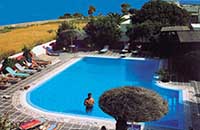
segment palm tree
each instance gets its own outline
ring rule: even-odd
[[[116,122],[116,130],[126,130],[127,124],[127,122],[139,122],[152,121],[160,119],[162,117],[167,114],[168,110],[168,106],[167,102],[163,100],[161,96],[160,96],[156,93],[150,90],[141,87],[137,87],[125,86],[127,87],[115,88],[110,90],[103,93],[100,98],[99,103],[100,108],[106,113],[110,115],[115,118]]]
[[[121,9],[122,7],[121,11],[124,15],[128,14],[129,10],[129,9],[131,6],[131,5],[127,3],[123,3],[122,5],[121,3]]]
[[[90,15],[91,17],[96,10],[97,9],[93,6],[89,6],[88,13],[89,17]]]
[[[120,15],[121,14],[115,13],[108,13],[108,17],[115,21],[115,22],[119,25],[123,22],[127,20]]]

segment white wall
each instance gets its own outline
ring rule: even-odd
[[[32,50],[33,53],[37,56],[44,54],[46,54],[46,50],[42,47],[46,46],[45,47],[49,46],[51,49],[51,46],[49,44],[56,41],[57,40],[52,40],[52,41],[45,43],[41,45],[35,46]],[[23,52],[22,52],[15,54],[11,56],[8,57],[10,58],[15,58],[23,54]],[[0,62],[0,69],[2,65]]]
[[[55,42],[55,40],[54,40],[52,41],[51,41],[41,45],[39,45],[33,48],[32,51],[36,56],[44,54],[46,54],[46,50],[43,48],[49,46],[51,49],[51,46],[49,44],[53,42]]]

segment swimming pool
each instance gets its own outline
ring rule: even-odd
[[[150,59],[146,60],[142,59],[129,59],[111,58],[89,57],[84,57],[61,72],[29,92],[27,93],[26,98],[27,102],[32,106],[38,109],[45,111],[66,114],[81,116],[85,116],[95,118],[100,118],[113,119],[110,116],[101,111],[101,110],[98,106],[98,100],[102,93],[107,90],[118,87],[129,85],[137,86],[141,86],[147,88],[152,89],[160,94],[163,98],[167,100],[169,104],[169,113],[164,117],[158,121],[150,122],[145,124],[164,126],[162,127],[169,127],[179,129],[183,129],[183,110],[182,95],[181,91],[171,90],[159,87],[155,83],[153,79],[153,75],[158,69],[159,65],[159,61]],[[95,103],[92,113],[86,113],[85,108],[83,104],[84,100],[87,96],[88,92],[92,92]]]

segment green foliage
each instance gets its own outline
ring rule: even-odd
[[[54,48],[55,50],[59,50],[63,49],[64,46],[67,49],[71,43],[72,45],[73,43],[73,42],[77,37],[77,35],[78,31],[77,31],[75,26],[71,23],[67,22],[63,22],[59,27],[57,33],[56,46]]]
[[[128,12],[133,15],[137,13],[138,10],[134,8],[130,8]]]
[[[67,50],[69,47],[69,45],[72,45],[74,40],[77,39],[77,34],[78,32],[74,30],[64,30],[66,31],[62,31],[59,35],[56,41],[57,45],[56,44],[57,48],[55,49],[59,50],[63,48],[64,46]]]
[[[3,27],[5,28],[0,29],[0,33],[4,33],[9,32],[15,29],[22,28],[24,27],[17,27],[7,26]]]
[[[168,82],[169,80],[169,74],[168,70],[165,69],[161,69],[157,72],[155,73],[159,75],[159,80],[163,81],[164,82]]]
[[[138,24],[134,24],[130,27],[129,28],[127,32],[128,37],[129,35],[130,41],[134,41],[135,40],[144,42],[145,41],[149,41],[152,36],[159,33],[159,32],[161,28],[161,23],[157,22],[153,22],[149,20],[148,20],[144,22],[139,24],[138,22]]]
[[[4,29],[0,29],[0,33],[4,33],[9,32],[13,29],[12,28],[6,27],[2,28]]]
[[[75,13],[74,12],[73,17],[79,17],[77,18],[83,17],[83,14],[79,13]]]
[[[130,40],[132,43],[139,42],[148,42],[153,43],[148,47],[152,49],[149,50],[154,52],[152,53],[163,57],[167,57],[170,55],[174,48],[174,44],[169,43],[165,44],[161,41],[159,37],[161,27],[170,26],[188,25],[189,23],[189,14],[186,10],[179,7],[177,5],[168,3],[164,1],[158,0],[153,0],[155,1],[150,1],[143,5],[143,7],[139,10],[132,10],[133,16],[131,17],[133,25],[128,29],[127,34],[129,36]],[[160,42],[159,43],[159,44],[156,43]]]
[[[9,118],[7,113],[5,114],[4,115],[0,117],[0,130],[13,130],[17,128],[17,124],[11,122],[10,123]]]
[[[59,20],[60,19],[72,18],[72,15],[70,13],[66,13],[62,16],[59,16]]]
[[[83,17],[83,14],[77,12],[73,14],[67,13],[66,12],[63,16],[59,16],[58,19],[62,19],[73,18],[78,18]]]
[[[89,17],[90,15],[91,17],[96,10],[97,9],[93,6],[89,6],[88,13]]]
[[[24,46],[22,50],[23,51],[23,55],[25,58],[26,59],[32,59],[31,50],[31,48],[29,48],[25,46]]]
[[[23,26],[6,26],[1,29],[0,28],[0,33],[4,33],[9,32],[16,29],[25,28],[32,26],[34,25],[25,25]]]
[[[7,67],[11,67],[11,68],[15,66],[15,63],[17,63],[17,60],[16,59],[12,59],[7,57],[7,58],[4,59],[2,65],[2,71],[3,73],[7,73],[6,68]]]
[[[74,24],[66,21],[65,21],[63,22],[62,22],[57,31],[57,35],[58,37],[60,33],[65,30],[71,29],[75,29],[75,26],[73,25]]]
[[[108,16],[108,18],[112,19],[110,20],[115,22],[119,25],[123,22],[127,20],[120,15],[121,14],[115,13],[109,13]]]
[[[153,1],[147,2],[146,5],[145,3],[141,9],[142,10],[137,11],[136,15],[132,18],[133,23],[142,23],[146,21],[146,20],[150,20],[153,22],[158,22],[162,24],[162,26],[173,25],[188,25],[189,23],[189,14],[185,9],[181,8],[174,4],[171,4],[161,0],[155,0]]]
[[[84,29],[87,34],[89,39],[97,48],[101,48],[105,45],[112,45],[116,44],[120,37],[121,32],[117,22],[111,17],[107,16],[108,17],[99,17],[96,19],[92,19],[87,25]]]

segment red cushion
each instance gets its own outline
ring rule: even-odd
[[[22,124],[21,124],[19,128],[23,130],[26,130],[34,127],[41,124],[41,121],[39,120],[34,119],[34,120],[29,121]]]

